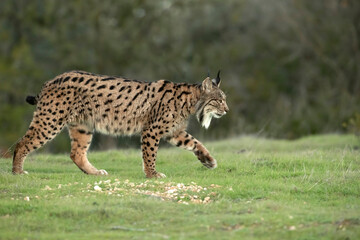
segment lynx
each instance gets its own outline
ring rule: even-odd
[[[224,92],[219,89],[220,83],[220,70],[214,80],[208,77],[200,84],[175,83],[163,80],[152,82],[146,82],[118,77],[99,75],[81,71],[72,71],[64,73],[45,83],[37,96],[28,96],[25,101],[36,106],[32,121],[26,133],[17,144],[14,152],[12,173],[17,174],[28,173],[23,170],[23,164],[27,155],[53,139],[64,127],[68,128],[71,141],[71,159],[84,173],[96,175],[108,175],[106,171],[97,169],[87,160],[87,151],[90,145],[94,131],[112,135],[124,135],[141,134],[143,165],[143,170],[147,178],[166,176],[155,170],[155,163],[159,143],[162,138],[174,145],[194,152],[202,164],[208,168],[215,168],[218,164],[202,143],[186,132],[188,117],[194,113],[203,127],[208,128],[212,118],[219,118],[229,111]]]

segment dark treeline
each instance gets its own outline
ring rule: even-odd
[[[24,134],[32,117],[34,107],[26,104],[24,100],[27,95],[37,94],[44,82],[65,71],[76,69],[110,75],[119,75],[147,81],[166,79],[177,82],[200,82],[206,77],[208,68],[213,76],[218,69],[222,70],[222,87],[228,96],[229,114],[220,120],[215,120],[208,131],[201,129],[195,121],[191,121],[190,132],[201,138],[214,139],[248,133],[255,133],[270,137],[293,138],[309,134],[344,131],[343,124],[360,111],[360,0],[321,0],[317,1],[277,0],[197,0],[165,0],[153,1],[137,0],[73,1],[1,0],[0,8],[0,149],[7,149]],[[116,145],[115,140],[123,146],[130,146],[129,138],[113,139],[97,136],[93,147],[104,148]],[[53,151],[69,150],[69,138],[64,134],[47,147]]]

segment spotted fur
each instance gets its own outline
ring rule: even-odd
[[[183,83],[179,84],[163,80],[152,82],[145,82],[118,77],[105,76],[79,71],[72,71],[60,75],[44,84],[40,93],[35,97],[28,96],[26,101],[36,106],[32,121],[26,133],[17,144],[14,151],[12,172],[16,174],[27,173],[23,169],[24,160],[29,153],[39,148],[55,137],[64,127],[68,128],[71,141],[71,158],[78,167],[87,174],[102,175],[107,175],[106,170],[97,170],[88,160],[86,155],[91,142],[94,131],[114,135],[124,135],[141,134],[144,174],[148,177],[164,177],[165,175],[155,170],[155,161],[160,139],[163,138],[175,145],[194,152],[203,165],[209,168],[216,168],[216,161],[199,141],[186,132],[188,115],[195,114],[204,127],[208,127],[212,117],[219,117],[225,114],[228,110],[225,100],[225,95],[219,88],[220,80],[219,76],[215,79],[206,78],[202,84],[189,84]]]

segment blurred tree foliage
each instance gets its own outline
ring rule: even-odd
[[[190,131],[201,138],[212,139],[246,133],[256,133],[272,137],[296,138],[302,135],[342,130],[342,124],[360,111],[360,2],[356,0],[321,0],[317,1],[303,0],[205,0],[157,0],[151,1],[139,0],[105,1],[87,0],[60,1],[52,0],[1,0],[0,6],[0,148],[6,149],[24,134],[32,117],[33,107],[26,104],[24,100],[27,95],[37,94],[44,82],[65,71],[76,69],[111,75],[120,75],[148,81],[152,81],[163,78],[177,82],[201,82],[205,77],[209,68],[214,75],[218,68],[222,70],[222,87],[228,95],[229,114],[220,120],[215,120],[209,131],[205,132],[196,122],[191,120]],[[47,147],[54,151],[68,151],[69,142],[64,134]],[[95,146],[104,148],[113,142],[97,136]],[[119,142],[127,146],[133,141],[122,137]]]

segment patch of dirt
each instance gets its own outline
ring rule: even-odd
[[[88,184],[86,190],[87,192],[96,193],[100,193],[109,195],[122,196],[132,194],[146,195],[163,201],[167,200],[169,201],[173,201],[184,204],[194,203],[197,204],[207,204],[213,201],[217,194],[214,189],[222,187],[221,186],[213,184],[209,186],[205,187],[199,185],[194,182],[192,182],[189,184],[170,182],[156,181],[147,180],[141,183],[133,183],[128,180],[122,181],[115,179],[114,181],[108,180],[97,182],[93,184]]]

